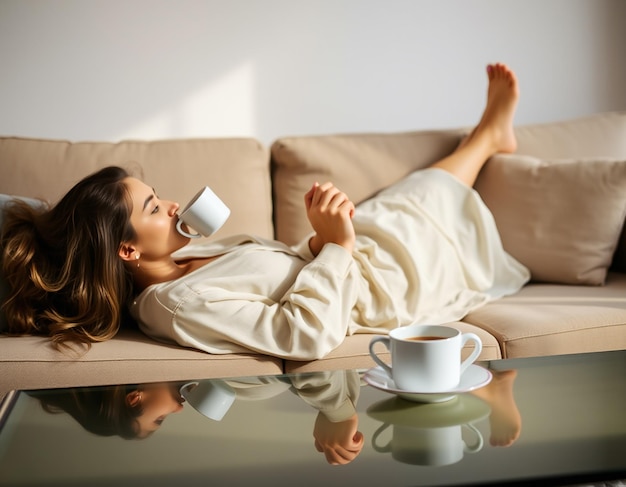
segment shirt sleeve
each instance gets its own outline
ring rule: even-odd
[[[356,370],[340,370],[338,371],[329,371],[304,374],[296,374],[290,377],[295,391],[305,402],[321,412],[332,422],[339,422],[347,420],[356,413],[356,406],[360,392],[360,376]]]
[[[309,242],[316,232],[312,232],[304,238],[299,242],[291,247],[294,252],[299,255],[306,260],[309,261],[313,260],[315,257],[310,249]]]
[[[317,257],[306,264],[297,275],[292,285],[279,301],[270,300],[267,296],[228,291],[208,286],[200,292],[182,282],[177,285],[178,297],[173,302],[167,294],[167,286],[149,292],[136,302],[133,310],[143,331],[154,338],[218,354],[251,351],[293,360],[314,360],[324,356],[339,345],[344,340],[358,292],[357,270],[351,254],[342,247],[334,244],[326,244]]]

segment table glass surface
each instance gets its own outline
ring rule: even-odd
[[[426,404],[410,402],[364,382],[364,369],[278,376],[199,380],[199,384],[218,384],[235,395],[222,420],[208,419],[187,402],[179,403],[176,391],[187,382],[141,385],[146,403],[141,417],[142,431],[156,429],[144,439],[125,439],[123,425],[121,410],[135,399],[133,389],[124,386],[20,392],[13,393],[2,403],[0,430],[0,485],[116,486],[137,485],[163,486],[178,485],[337,486],[503,485],[509,483],[540,485],[567,485],[626,478],[626,351],[482,362],[478,365],[492,372],[493,378],[486,387],[456,395],[447,402]],[[348,448],[329,448],[335,439]],[[150,415],[156,412],[163,421],[159,426]],[[327,454],[317,450],[315,442],[326,447]],[[339,458],[343,464],[328,463]]]

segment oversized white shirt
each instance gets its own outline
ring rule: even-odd
[[[188,246],[175,254],[179,258],[220,256],[213,261],[178,279],[150,286],[138,296],[130,310],[145,333],[157,339],[214,353],[258,352],[288,359],[308,360],[322,357],[340,344],[346,335],[357,333],[385,333],[396,327],[414,323],[444,323],[461,319],[464,315],[491,300],[517,291],[530,277],[527,269],[504,251],[492,216],[476,192],[442,169],[426,169],[414,173],[358,206],[353,221],[357,237],[352,255],[339,245],[327,244],[315,258],[308,249],[308,237],[295,247],[247,235],[237,236],[213,242]]]

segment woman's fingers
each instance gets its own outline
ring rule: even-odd
[[[345,193],[342,192],[330,182],[319,185],[315,184],[307,194],[307,198],[309,202],[307,208],[314,206],[318,207],[320,211],[333,211],[341,208],[344,204],[348,203],[351,206],[350,217],[352,217],[354,212],[354,206]]]
[[[352,251],[355,239],[355,234],[351,219],[354,214],[355,208],[353,203],[348,197],[331,183],[329,182],[320,185],[315,183],[305,196],[305,201],[307,216],[316,234],[309,244],[315,256],[326,243],[333,243],[343,246],[347,250]]]
[[[315,182],[312,186],[310,190],[304,195],[305,204],[305,208],[308,210],[312,205],[312,202],[316,191],[319,186],[319,183]]]
[[[332,183],[325,183],[317,188],[314,194],[313,203],[317,206],[323,211],[328,207],[333,198],[339,191]]]

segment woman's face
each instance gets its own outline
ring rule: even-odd
[[[131,224],[136,232],[136,238],[135,245],[137,254],[143,263],[151,261],[157,261],[182,247],[188,242],[189,238],[183,236],[176,231],[177,215],[179,204],[175,202],[159,199],[153,188],[135,178],[129,177],[124,180],[132,200]]]
[[[158,384],[143,385],[140,395],[143,412],[136,420],[138,427],[138,436],[143,439],[159,429],[164,420],[171,414],[180,412],[183,408],[184,399],[180,394],[175,384]]]

